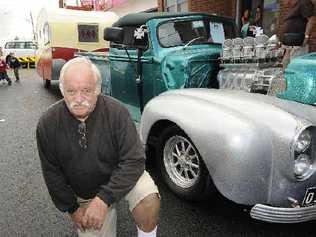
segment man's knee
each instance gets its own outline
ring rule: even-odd
[[[151,231],[157,226],[159,217],[160,203],[160,198],[158,193],[152,193],[147,196],[139,202],[133,210],[132,213],[135,221],[138,227],[145,232],[149,232]]]

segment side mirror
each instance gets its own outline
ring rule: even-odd
[[[123,44],[123,29],[119,27],[108,27],[104,29],[104,34],[103,36],[104,40],[110,41],[115,43],[118,44]]]

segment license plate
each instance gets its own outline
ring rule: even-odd
[[[316,187],[311,187],[313,188],[308,188],[305,194],[302,204],[302,206],[311,206],[316,204]]]

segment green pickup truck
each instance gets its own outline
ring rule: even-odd
[[[292,223],[316,220],[316,69],[316,53],[308,54],[293,60],[284,72],[280,66],[279,62],[283,54],[276,39],[264,35],[242,39],[235,37],[236,33],[233,21],[226,18],[197,13],[177,14],[154,13],[128,15],[122,18],[111,27],[105,29],[104,37],[112,43],[108,57],[86,54],[98,67],[102,73],[103,93],[115,97],[126,105],[135,120],[139,121],[142,113],[139,133],[146,150],[152,154],[148,159],[155,159],[162,179],[175,194],[184,199],[191,200],[199,200],[210,195],[216,190],[228,199],[236,203],[249,206],[251,218],[263,221],[282,223]]]
[[[216,78],[219,68],[219,59],[222,49],[222,45],[225,39],[236,37],[236,29],[234,21],[229,18],[199,13],[182,13],[178,14],[162,13],[139,13],[127,15],[118,20],[113,26],[104,30],[104,39],[111,41],[109,55],[102,55],[94,53],[79,53],[79,55],[89,57],[93,63],[97,65],[101,72],[103,80],[102,92],[112,96],[121,101],[127,106],[135,121],[140,121],[141,113],[145,105],[149,100],[165,91],[182,88],[219,87]]]

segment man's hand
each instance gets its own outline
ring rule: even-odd
[[[70,214],[71,217],[77,228],[79,228],[81,231],[85,231],[86,227],[84,226],[82,222],[84,214],[85,214],[85,208],[81,207],[79,207],[74,213]]]
[[[83,217],[83,224],[86,228],[90,229],[92,228],[96,230],[100,230],[101,229],[108,211],[108,205],[102,200],[98,197],[95,197],[89,204],[87,208]]]

